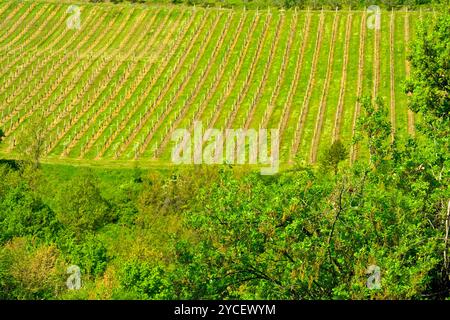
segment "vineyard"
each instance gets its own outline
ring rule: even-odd
[[[172,133],[179,128],[194,130],[194,121],[202,121],[204,129],[248,128],[276,128],[280,130],[280,158],[283,164],[298,159],[313,163],[318,160],[322,151],[334,141],[341,140],[348,148],[350,161],[366,157],[367,150],[363,144],[350,147],[361,108],[357,97],[364,95],[378,95],[383,98],[393,125],[393,135],[403,137],[414,132],[415,115],[408,111],[403,83],[411,69],[406,59],[409,41],[413,38],[416,23],[425,13],[403,11],[381,12],[379,24],[371,27],[375,13],[358,11],[236,10],[187,7],[97,4],[79,5],[79,28],[71,28],[69,23],[76,13],[68,10],[69,4],[17,1],[8,1],[0,3],[0,128],[6,133],[0,152],[11,157],[16,156],[19,138],[33,121],[43,120],[45,133],[44,157],[47,161],[70,160],[96,162],[138,160],[159,163],[169,163],[173,146]]]

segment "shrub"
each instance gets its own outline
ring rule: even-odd
[[[58,194],[57,199],[57,216],[60,222],[64,224],[68,229],[74,232],[77,236],[81,237],[82,233],[92,231],[114,220],[113,212],[108,202],[102,196],[96,180],[91,172],[84,172],[67,183]]]
[[[129,298],[138,299],[154,299],[158,300],[165,299],[171,299],[173,295],[172,290],[171,282],[163,268],[159,266],[152,266],[145,262],[135,261],[131,261],[125,263],[120,273],[119,279],[122,292],[115,295],[120,294]]]

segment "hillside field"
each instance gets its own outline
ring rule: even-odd
[[[137,159],[158,164],[169,163],[173,144],[171,135],[177,127],[192,130],[194,121],[202,121],[204,128],[279,128],[281,141],[280,158],[286,164],[297,158],[310,163],[316,162],[322,150],[339,138],[348,147],[350,160],[366,157],[366,146],[350,147],[360,109],[357,98],[364,95],[381,96],[389,110],[394,134],[403,137],[414,132],[415,116],[407,110],[407,97],[402,86],[409,72],[406,54],[417,23],[426,13],[405,11],[381,12],[380,28],[374,27],[374,12],[352,11],[243,10],[197,8],[193,7],[95,4],[79,3],[79,28],[68,28],[78,13],[68,10],[69,4],[17,1],[0,2],[0,126],[7,135],[0,151],[7,157],[15,157],[20,137],[31,121],[42,119],[45,123],[46,140],[44,154],[47,161],[73,161],[90,163],[127,162]]]
[[[369,0],[344,0],[348,9],[330,10],[334,0],[248,0],[229,0],[0,0],[0,306],[30,311],[31,303],[22,308],[9,300],[159,300],[152,304],[117,305],[128,313],[141,305],[152,319],[285,319],[290,309],[296,314],[308,307],[315,314],[340,308],[335,300],[351,300],[372,313],[367,300],[429,300],[435,313],[438,300],[450,301],[450,8],[443,0],[376,0],[364,9]],[[241,310],[253,305],[273,305],[273,312],[252,313]],[[229,146],[227,131],[232,129],[240,143]],[[117,314],[111,303],[104,310]],[[404,310],[416,312],[409,302]],[[273,6],[256,9],[263,2]],[[69,301],[60,305],[68,312]],[[80,311],[80,302],[70,309]]]

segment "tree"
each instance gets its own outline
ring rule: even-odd
[[[336,140],[328,149],[326,149],[321,160],[321,163],[322,167],[327,168],[332,168],[333,170],[335,175],[337,175],[338,171],[339,163],[343,161],[347,158],[348,153],[347,150],[343,144],[340,140]]]
[[[39,117],[33,118],[27,124],[24,129],[19,135],[17,142],[17,149],[24,159],[29,161],[33,164],[34,168],[38,168],[40,164],[40,161],[45,152],[46,141],[47,135],[45,118],[37,116]]]
[[[368,146],[370,158],[370,162],[374,167],[378,167],[390,154],[392,147],[389,139],[388,139],[391,134],[391,124],[387,117],[388,113],[387,109],[384,106],[383,100],[377,97],[374,104],[371,97],[368,96],[361,98],[363,113],[358,120],[357,127],[357,134],[354,143],[360,141],[364,141]]]
[[[39,177],[34,177],[37,175],[35,170],[32,172],[19,170],[11,168],[7,165],[0,165],[0,196],[0,245],[10,240],[15,237],[22,237],[31,236],[36,239],[50,241],[55,238],[61,226],[57,221],[55,213],[45,202],[40,192],[42,188],[35,188],[35,185],[42,185],[43,180]]]
[[[429,140],[426,146],[428,150],[428,162],[430,166],[434,166],[434,172],[441,172],[446,167],[445,163],[448,159],[450,144],[450,14],[447,7],[447,13],[439,16],[435,24],[431,19],[427,19],[419,28],[418,34],[411,47],[410,59],[413,70],[410,78],[406,84],[406,91],[411,94],[410,105],[411,110],[420,114],[423,119],[417,129]]]
[[[0,299],[25,299],[29,300],[34,299],[39,300],[56,298],[58,294],[64,290],[64,281],[66,277],[58,249],[53,245],[37,244],[25,238],[15,238],[4,246],[0,248]]]
[[[435,22],[429,18],[422,23],[418,29],[418,33],[415,40],[412,44],[409,57],[413,70],[410,78],[406,83],[405,89],[411,96],[409,107],[421,115],[422,120],[418,128],[425,138],[425,142],[412,149],[407,170],[414,172],[416,176],[423,176],[420,180],[416,179],[410,182],[417,186],[420,181],[428,199],[434,199],[434,203],[423,209],[430,212],[430,221],[433,221],[433,226],[439,230],[444,241],[444,247],[442,255],[441,271],[438,269],[435,284],[447,289],[450,285],[450,261],[449,257],[450,243],[448,239],[450,232],[450,195],[448,188],[450,177],[450,76],[450,11],[448,7],[442,9],[447,11],[438,16]]]
[[[96,180],[91,171],[86,171],[69,181],[60,191],[57,196],[57,216],[58,220],[79,237],[85,232],[93,231],[114,219],[109,203],[102,196]]]
[[[22,182],[16,187],[6,190],[5,194],[0,197],[0,244],[15,237],[29,235],[48,240],[55,237],[58,229],[60,227],[53,211],[38,197],[34,194],[26,184]]]
[[[428,124],[432,126],[432,122],[437,120],[442,121],[448,124],[450,116],[450,14],[443,14],[437,18],[436,24],[429,20],[420,25],[417,36],[411,47],[411,52],[409,56],[413,70],[411,76],[406,86],[406,91],[411,94],[410,108],[416,112],[422,113],[428,121]]]
[[[344,299],[389,298],[393,299],[418,298],[431,283],[434,271],[439,265],[440,232],[430,227],[429,216],[423,212],[429,203],[425,196],[418,198],[415,190],[398,188],[400,182],[392,171],[387,173],[377,170],[369,170],[365,163],[358,163],[353,167],[338,173],[337,179],[331,179],[311,169],[293,170],[268,179],[255,174],[248,174],[243,177],[236,177],[227,171],[216,181],[204,187],[192,201],[203,205],[186,213],[187,226],[196,232],[196,239],[186,243],[180,241],[176,248],[179,260],[178,275],[173,277],[181,299]],[[366,285],[367,278],[366,271],[370,265],[378,265],[382,271],[382,285],[380,290],[370,291]]]

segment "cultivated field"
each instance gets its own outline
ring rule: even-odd
[[[383,96],[395,129],[393,134],[401,136],[414,133],[414,115],[407,112],[407,97],[401,86],[410,69],[406,59],[408,42],[413,36],[416,23],[423,15],[418,12],[397,11],[381,13],[381,22],[378,29],[373,12],[326,11],[253,11],[159,6],[79,4],[79,30],[74,23],[76,11],[67,12],[69,4],[7,1],[0,4],[0,126],[6,135],[1,152],[14,156],[19,135],[33,119],[45,119],[46,140],[45,153],[47,159],[77,159],[81,161],[144,160],[169,163],[172,148],[171,135],[176,128],[193,128],[194,121],[202,121],[205,128],[279,128],[281,139],[280,157],[284,164],[297,157],[308,162],[316,162],[322,150],[338,138],[349,147],[349,159],[364,158],[366,153],[364,145],[354,148],[350,146],[360,108],[356,97],[369,94]]]

